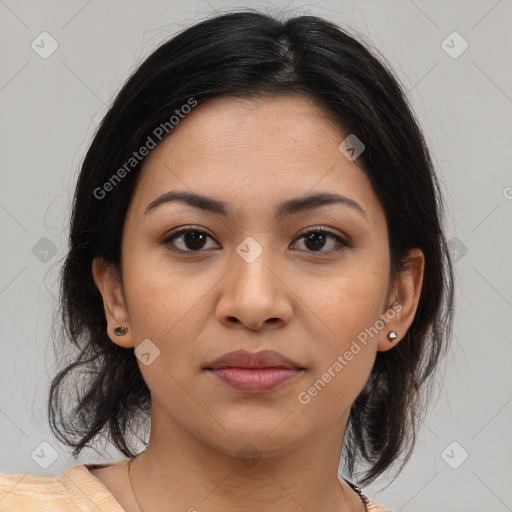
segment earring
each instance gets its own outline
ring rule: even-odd
[[[397,333],[394,331],[390,331],[387,336],[389,341],[392,342],[397,338]]]
[[[128,332],[128,328],[127,327],[119,326],[114,329],[114,332],[116,336],[123,336]]]

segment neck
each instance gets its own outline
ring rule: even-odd
[[[142,512],[154,510],[195,512],[203,510],[229,512],[242,509],[252,512],[294,512],[301,510],[331,512],[363,511],[364,507],[356,493],[345,482],[338,478],[338,466],[344,428],[337,422],[312,439],[304,440],[297,446],[287,446],[287,451],[278,450],[262,452],[254,444],[248,443],[234,456],[206,444],[166,418],[165,425],[157,420],[161,416],[153,409],[151,435],[147,448],[133,461],[131,470],[132,482],[137,500]]]

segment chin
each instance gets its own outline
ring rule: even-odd
[[[253,411],[247,414],[240,413],[240,411],[224,416],[221,423],[225,429],[222,433],[222,440],[218,439],[217,442],[210,438],[211,442],[223,444],[221,450],[232,455],[247,445],[253,445],[257,450],[264,451],[266,455],[277,454],[290,445],[303,442],[301,430],[296,422],[287,421],[295,416],[285,409],[281,409],[273,414],[268,414],[263,418],[261,412]],[[207,432],[211,435],[211,429]]]

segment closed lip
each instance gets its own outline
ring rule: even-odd
[[[246,368],[250,369],[269,368],[283,368],[304,370],[305,368],[289,358],[278,352],[270,350],[264,350],[254,353],[244,349],[227,353],[223,355],[206,365],[203,369],[212,370],[227,368]]]

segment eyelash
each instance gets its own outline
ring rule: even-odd
[[[335,239],[337,243],[337,247],[326,251],[305,251],[314,254],[318,253],[321,254],[332,254],[337,253],[349,246],[340,236],[329,230],[319,227],[321,228],[314,228],[299,235],[295,240],[304,239],[309,235],[313,233],[326,235]],[[190,227],[185,227],[171,234],[163,239],[162,242],[164,245],[168,245],[175,239],[183,235],[190,233],[198,233],[203,234],[213,239],[209,234],[202,230]],[[202,249],[198,250],[187,250],[172,248],[169,250],[186,253],[193,253],[208,252]]]

